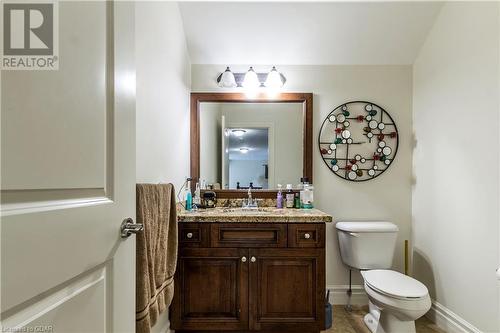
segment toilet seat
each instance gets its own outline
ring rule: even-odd
[[[419,300],[428,296],[428,290],[425,285],[415,279],[395,271],[389,270],[370,270],[361,272],[367,286],[376,291],[386,296],[408,301],[413,300]]]

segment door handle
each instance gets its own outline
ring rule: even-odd
[[[252,256],[250,260],[252,263],[255,263],[257,259],[256,258],[255,256]]]
[[[247,259],[244,255],[241,259],[241,260],[244,264],[247,260]]]
[[[134,223],[133,219],[132,218],[128,218],[124,220],[123,221],[120,227],[120,232],[121,238],[127,238],[132,234],[136,234],[144,229],[144,228],[143,224],[138,223]]]

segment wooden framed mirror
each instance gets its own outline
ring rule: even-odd
[[[255,198],[276,198],[277,184],[297,186],[301,177],[306,177],[313,183],[312,141],[313,93],[283,93],[271,98],[264,94],[251,98],[242,93],[191,93],[190,128],[191,139],[190,146],[190,168],[193,188],[200,179],[213,186],[218,198],[237,198],[246,197],[249,186]]]

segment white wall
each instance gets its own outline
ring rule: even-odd
[[[499,261],[498,182],[499,132],[498,105],[499,87],[498,81],[499,67],[499,14],[498,3],[449,2],[444,5],[414,65],[414,126],[416,141],[414,156],[414,168],[415,180],[413,196],[413,271],[415,276],[426,284],[435,300],[484,332],[499,332],[499,305],[498,286],[494,273]]]
[[[313,154],[315,195],[315,205],[320,209],[333,215],[335,220],[352,219],[387,219],[397,224],[400,228],[399,238],[394,263],[396,268],[401,270],[403,266],[403,241],[410,238],[411,210],[411,184],[412,116],[411,112],[412,76],[411,66],[278,66],[287,77],[286,90],[298,92],[314,92]],[[339,178],[328,169],[323,162],[316,144],[316,139],[323,119],[337,106],[349,100],[368,100],[383,106],[394,118],[400,132],[400,146],[396,160],[382,176],[368,182],[354,183]],[[348,272],[341,262],[334,225],[330,224],[327,228],[327,285],[339,287],[348,283]],[[192,65],[192,91],[224,91],[216,86],[215,79],[220,71],[224,70],[224,66],[216,65]],[[249,66],[230,65],[233,71],[245,71]],[[255,70],[269,70],[270,66],[256,66]],[[360,276],[356,273],[354,283],[361,284]]]
[[[177,3],[163,2],[145,2],[141,1],[136,3],[136,44],[137,78],[136,119],[137,123],[136,148],[136,162],[137,182],[172,182],[178,190],[189,173],[189,103],[190,81],[190,63],[185,40],[181,18]],[[164,312],[154,327],[152,332],[165,332],[168,328],[168,313]]]
[[[137,155],[136,163],[137,171],[137,182],[172,182],[178,190],[189,173],[189,104],[190,82],[190,63],[180,14],[177,3],[169,2],[147,2],[139,1],[136,6],[137,76]]]

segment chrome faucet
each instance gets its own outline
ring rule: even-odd
[[[243,208],[256,208],[258,207],[257,202],[257,200],[252,197],[251,187],[249,187],[248,190],[248,198],[245,204],[245,201],[243,201]]]

